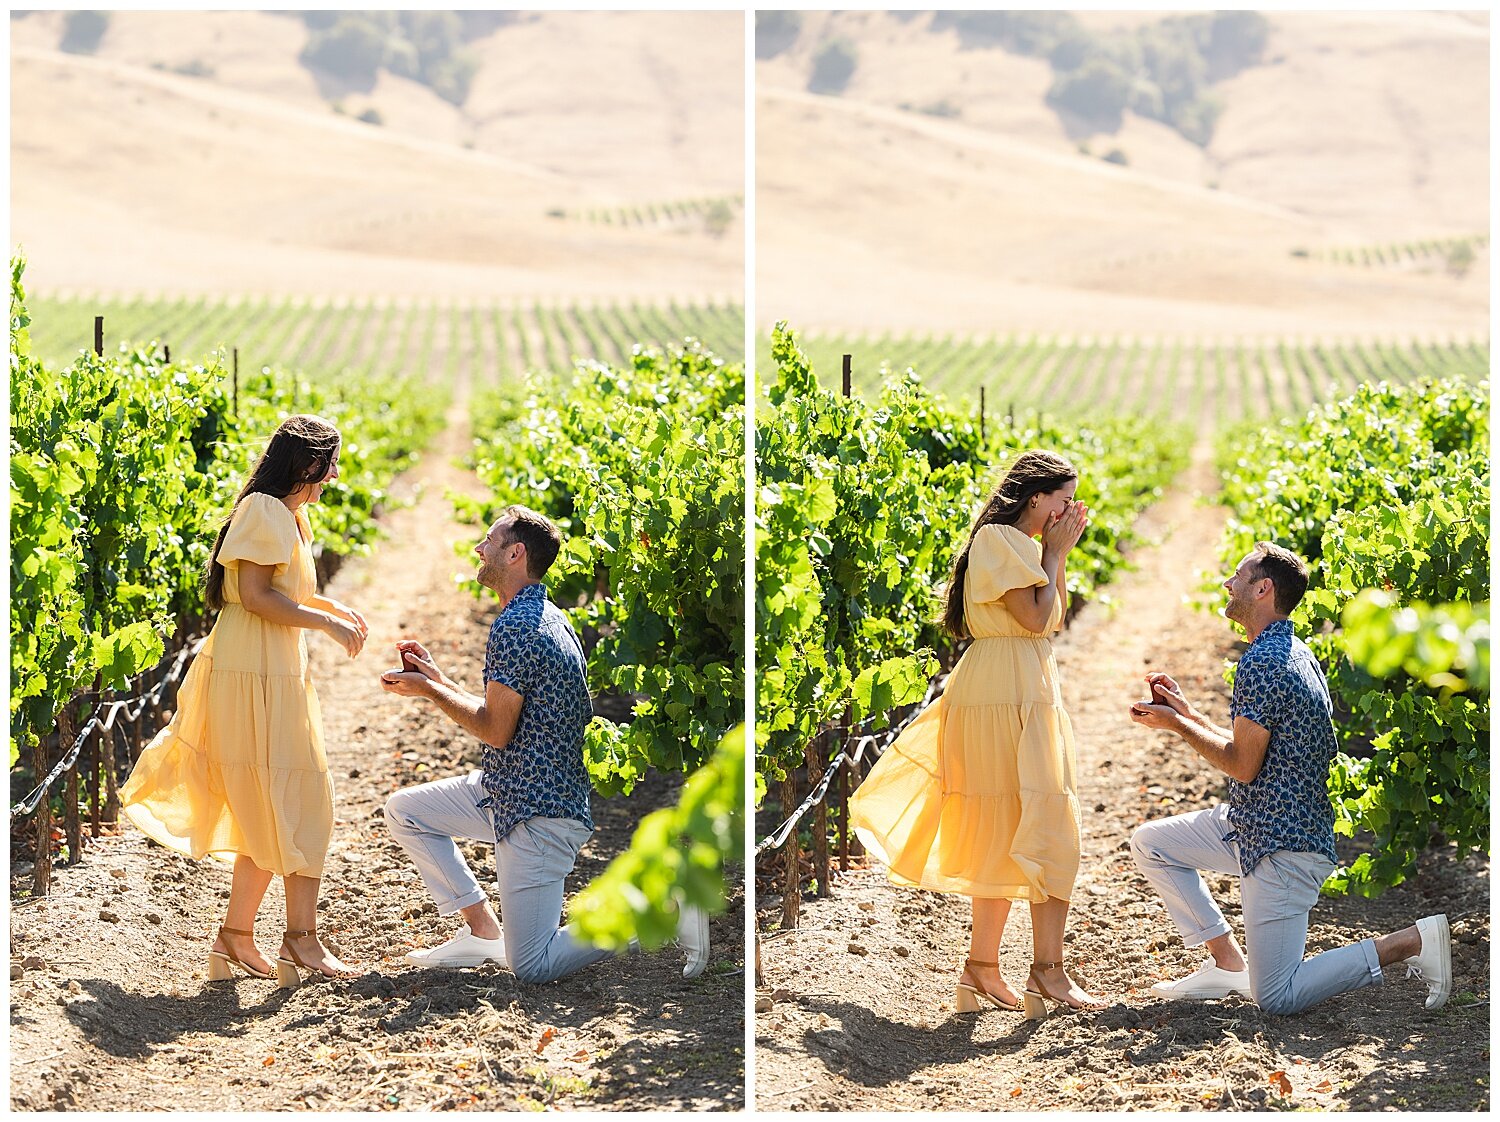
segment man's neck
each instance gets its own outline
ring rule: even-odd
[[[503,588],[496,589],[502,612],[511,601],[522,591],[527,588],[540,583],[539,581],[526,580],[520,583]]]
[[[1270,626],[1289,617],[1280,615],[1275,615],[1261,621],[1256,625],[1245,625],[1249,643],[1254,643],[1259,636]]]

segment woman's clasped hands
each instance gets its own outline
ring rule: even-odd
[[[1053,515],[1048,521],[1041,534],[1043,548],[1056,554],[1066,554],[1077,544],[1088,524],[1088,508],[1083,502],[1069,499],[1061,512]]]

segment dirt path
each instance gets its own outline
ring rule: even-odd
[[[1055,1015],[1038,1024],[1001,1011],[955,1016],[952,989],[967,949],[969,906],[964,898],[892,888],[878,868],[840,876],[828,900],[804,900],[800,929],[761,940],[770,1011],[756,1014],[756,1103],[761,1110],[1072,1110],[1297,1108],[1483,1110],[1489,1102],[1488,860],[1453,861],[1445,852],[1429,853],[1408,883],[1374,901],[1323,899],[1313,913],[1309,947],[1317,951],[1400,927],[1418,916],[1445,910],[1455,924],[1455,1000],[1436,1014],[1422,1009],[1423,987],[1396,971],[1388,984],[1335,998],[1297,1016],[1276,1018],[1239,999],[1192,1005],[1156,1001],[1148,985],[1194,968],[1202,955],[1184,949],[1154,892],[1135,869],[1128,850],[1130,830],[1146,819],[1208,806],[1222,797],[1222,784],[1178,738],[1142,729],[1123,717],[1127,702],[1144,694],[1140,677],[1150,668],[1168,669],[1216,720],[1227,721],[1228,695],[1218,670],[1236,648],[1224,619],[1185,604],[1200,571],[1216,569],[1214,550],[1224,512],[1196,501],[1215,487],[1208,451],[1200,449],[1184,478],[1140,523],[1152,545],[1137,553],[1138,566],[1111,589],[1117,610],[1087,606],[1056,645],[1065,698],[1076,728],[1084,825],[1082,870],[1074,894],[1067,951],[1078,977],[1115,1005],[1096,1015]],[[1017,906],[1001,948],[1001,970],[1014,985],[1024,979],[1031,958],[1029,914]],[[1229,877],[1209,879],[1230,921],[1238,923],[1238,894]]]
[[[736,882],[729,912],[713,920],[714,959],[703,978],[685,982],[678,949],[610,961],[548,986],[522,986],[503,968],[422,972],[400,961],[407,949],[442,941],[456,924],[440,918],[381,819],[384,800],[396,788],[476,767],[478,746],[424,704],[385,695],[374,682],[399,635],[424,636],[436,657],[459,681],[476,682],[492,607],[456,590],[451,575],[471,569],[452,549],[476,533],[451,521],[445,489],[473,492],[477,481],[451,464],[467,441],[466,386],[460,386],[446,434],[404,486],[418,501],[388,518],[389,537],[370,560],[350,562],[336,576],[330,593],[365,612],[372,627],[365,653],[353,663],[320,637],[311,642],[337,796],[334,841],[326,870],[320,924],[341,952],[372,971],[351,982],[306,984],[292,992],[240,975],[233,983],[205,983],[205,954],[228,893],[228,873],[160,849],[132,828],[90,847],[82,864],[56,872],[51,897],[13,909],[11,928],[13,963],[25,963],[11,986],[11,1105],[15,1110],[542,1109],[710,1109],[743,1106],[743,891]],[[676,799],[676,785],[657,775],[628,798],[593,800],[597,829],[568,885],[575,892],[622,850],[643,814]],[[284,912],[277,883],[260,914],[260,944],[274,951]],[[467,853],[483,881],[493,880],[492,848],[475,845]]]

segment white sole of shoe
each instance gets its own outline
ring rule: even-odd
[[[1159,990],[1153,987],[1150,992],[1156,997],[1168,1000],[1197,1001],[1221,1000],[1232,994],[1248,998],[1247,994],[1235,989],[1228,989],[1209,991],[1194,991],[1188,992]]]
[[[1446,916],[1441,914],[1435,917],[1435,936],[1438,940],[1439,960],[1441,964],[1441,974],[1446,983],[1445,988],[1439,990],[1437,1004],[1431,1004],[1432,995],[1429,993],[1427,1008],[1435,1010],[1442,1007],[1451,996],[1452,982],[1451,949],[1451,928]]]
[[[495,963],[499,965],[506,965],[503,961],[483,957],[459,960],[434,961],[430,959],[415,959],[405,955],[403,960],[411,965],[423,968],[445,968],[454,969],[479,967],[488,963]]]

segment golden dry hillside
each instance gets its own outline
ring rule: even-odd
[[[1037,331],[1219,335],[1487,333],[1488,250],[1459,278],[1440,255],[1368,268],[1333,260],[1333,252],[1488,233],[1488,21],[1482,13],[1273,13],[1263,62],[1215,85],[1225,108],[1209,144],[1201,149],[1166,125],[1125,112],[1119,131],[1090,133],[1046,106],[1050,63],[992,48],[966,50],[955,31],[932,32],[929,13],[805,13],[794,45],[757,65],[757,313],[764,325],[782,317],[810,330]],[[816,53],[835,38],[851,44],[858,64],[842,95],[813,95],[806,89]],[[1093,29],[1154,21],[1161,13],[1091,13],[1081,18]],[[1124,167],[1099,158],[1117,147]]]
[[[28,285],[40,291],[362,294],[428,297],[739,296],[743,278],[743,230],[735,197],[743,192],[744,21],[740,12],[527,14],[470,45],[481,62],[468,97],[458,108],[415,81],[385,73],[366,91],[321,81],[297,60],[308,31],[295,16],[256,12],[115,12],[96,52],[86,56],[59,52],[63,13],[45,12],[12,19],[12,238],[29,256]],[[734,214],[726,230],[687,212],[650,216],[662,203],[727,199]],[[356,119],[373,109],[381,124]]]

